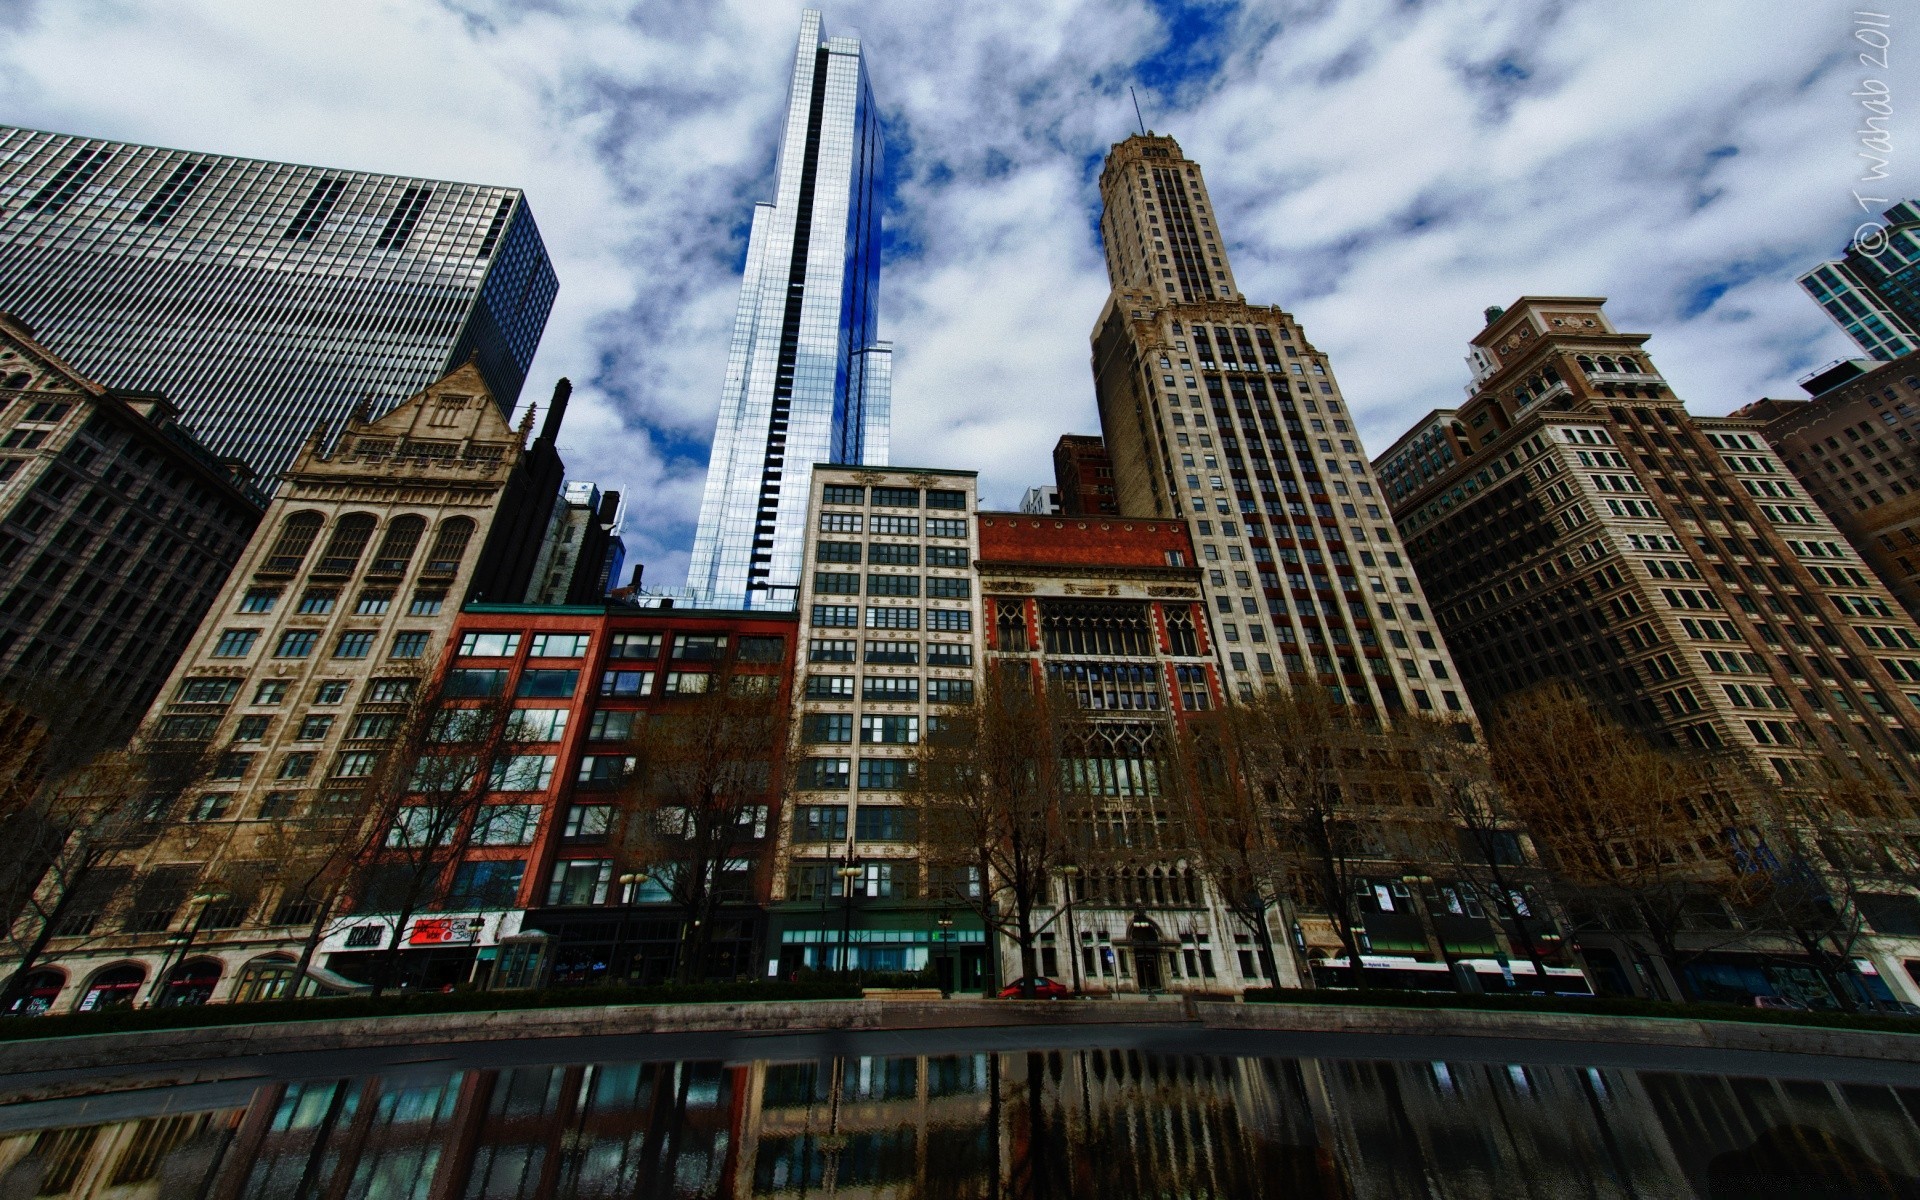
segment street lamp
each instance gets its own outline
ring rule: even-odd
[[[842,879],[843,893],[843,925],[840,955],[840,969],[843,973],[850,970],[850,945],[851,917],[855,882],[863,873],[863,868],[854,856],[853,849],[849,844],[844,862],[835,872]]]
[[[949,911],[943,909],[936,920],[939,930],[939,937],[944,957],[948,960],[949,970],[942,996],[949,996],[957,983],[957,964],[951,955],[951,930],[955,920]]]
[[[1074,917],[1074,886],[1081,872],[1077,865],[1069,863],[1062,866],[1059,873],[1063,877],[1069,938],[1068,951],[1071,960],[1075,996],[1083,994],[1083,983],[1081,973],[1079,945]]]
[[[608,967],[610,976],[620,960],[620,956],[625,947],[625,935],[631,914],[628,910],[637,900],[639,887],[648,881],[649,875],[641,870],[622,874],[617,878],[622,890],[622,906],[616,919],[616,936]],[[631,963],[622,977],[630,984],[632,979]]]

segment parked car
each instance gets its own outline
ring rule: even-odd
[[[1030,980],[1017,979],[1002,989],[998,994],[1000,998],[1023,998],[1023,984],[1031,984],[1033,997],[1044,999],[1059,999],[1069,997],[1073,994],[1070,989],[1061,983],[1045,977],[1034,977]]]

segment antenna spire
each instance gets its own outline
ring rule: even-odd
[[[1136,119],[1142,136],[1146,135],[1146,130],[1139,106],[1135,90],[1130,84],[1129,91],[1136,113]]]

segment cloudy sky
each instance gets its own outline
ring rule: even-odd
[[[1528,293],[1605,295],[1620,327],[1651,333],[1654,359],[1696,411],[1722,412],[1764,394],[1791,395],[1795,378],[1852,348],[1793,283],[1795,273],[1840,249],[1857,222],[1854,91],[1865,76],[1911,79],[1920,15],[1894,34],[1892,73],[1861,67],[1848,5],[1831,0],[1496,3],[1492,0],[1025,0],[1015,3],[852,0],[825,5],[828,33],[858,32],[868,52],[893,158],[882,332],[896,342],[895,462],[979,469],[987,503],[1013,506],[1026,486],[1048,480],[1056,435],[1097,430],[1085,340],[1107,291],[1096,229],[1100,155],[1132,127],[1131,84],[1153,129],[1173,134],[1204,167],[1241,286],[1252,301],[1288,306],[1331,360],[1376,452],[1426,411],[1461,397],[1464,350],[1485,306]],[[563,281],[527,396],[564,373],[577,385],[565,448],[571,474],[627,488],[629,557],[647,561],[649,583],[684,576],[752,202],[770,195],[774,146],[800,4],[773,0],[709,3],[564,0],[0,0],[0,122],[298,162],[524,186]],[[1914,196],[1919,153],[1897,137],[1892,177],[1868,195]]]

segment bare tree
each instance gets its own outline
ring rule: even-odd
[[[1289,864],[1278,840],[1273,810],[1260,776],[1251,773],[1267,755],[1251,747],[1242,752],[1235,734],[1251,734],[1252,721],[1195,717],[1173,739],[1176,764],[1174,789],[1184,808],[1184,837],[1202,871],[1233,915],[1257,942],[1266,978],[1280,979],[1266,915],[1285,898]]]
[[[1579,691],[1555,680],[1511,699],[1500,711],[1491,736],[1494,767],[1515,816],[1528,829],[1554,879],[1575,899],[1619,906],[1632,913],[1670,969],[1684,999],[1698,998],[1682,966],[1705,951],[1700,945],[1682,950],[1679,935],[1704,903],[1715,904],[1731,879],[1730,864],[1719,834],[1732,823],[1731,803],[1705,758],[1657,750],[1637,734],[1610,721]]]
[[[627,745],[633,767],[616,793],[613,836],[624,864],[638,868],[666,892],[687,921],[676,954],[673,979],[690,983],[706,966],[718,906],[751,893],[755,874],[765,867],[752,845],[765,838],[776,768],[787,733],[788,713],[781,674],[730,667],[710,675],[705,692],[677,697],[664,711],[641,717]]]
[[[1024,994],[1032,996],[1031,980],[1038,974],[1037,938],[1053,917],[1039,918],[1048,905],[1052,876],[1074,856],[1069,823],[1069,743],[1076,718],[1073,700],[1058,689],[1043,686],[1023,660],[1011,667],[989,670],[976,701],[944,713],[941,727],[922,740],[916,790],[928,874],[968,880],[967,886],[953,888],[956,897],[975,909],[988,931],[1013,939],[1019,947]]]

